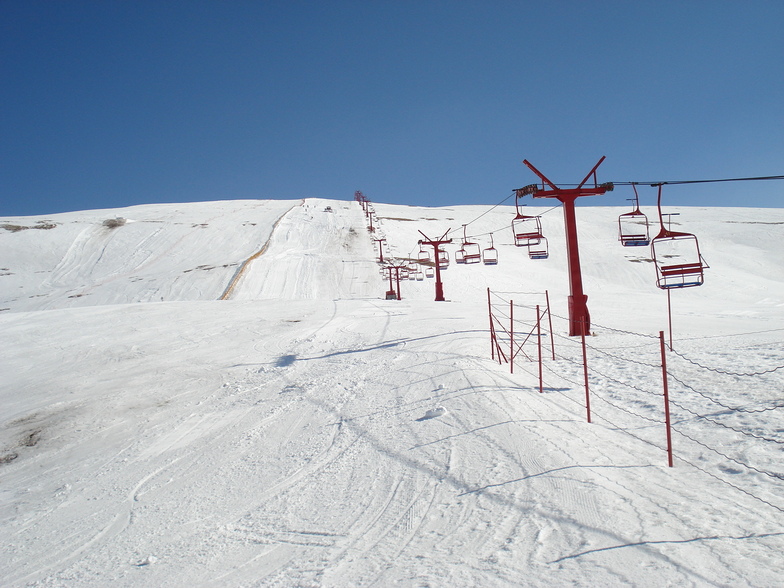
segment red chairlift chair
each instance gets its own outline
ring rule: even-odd
[[[619,226],[619,240],[623,246],[646,246],[650,244],[649,228],[647,216],[640,211],[638,194],[635,186],[632,184],[635,194],[635,207],[633,211],[626,213],[620,215],[618,220]]]
[[[461,250],[463,253],[464,264],[471,264],[480,263],[482,259],[481,253],[481,249],[478,243],[468,241],[466,234],[466,225],[463,225],[464,231],[464,235]]]
[[[498,262],[498,252],[494,246],[493,237],[492,233],[490,234],[491,240],[491,246],[483,250],[483,254],[482,258],[485,265],[496,265]]]
[[[528,253],[530,259],[547,259],[549,256],[548,245],[548,241],[543,235],[539,243],[530,245]]]
[[[429,251],[423,247],[420,247],[420,250],[418,254],[418,260],[420,264],[428,264],[432,263],[431,255]]]
[[[656,268],[657,280],[657,287],[664,289],[691,287],[702,285],[704,281],[704,269],[708,267],[702,258],[697,237],[690,233],[672,231],[665,228],[661,211],[661,185],[659,185],[658,202],[658,207],[660,223],[660,232],[651,242],[652,257]]]
[[[416,279],[416,275],[419,270],[419,267],[417,262],[410,262],[407,267],[408,271],[408,279],[410,280],[414,280]]]
[[[430,265],[429,266],[425,266],[425,271],[424,269],[425,277],[428,278],[434,278],[435,276],[435,271],[434,266]]]
[[[462,247],[456,251],[454,257],[455,263],[459,264],[463,264],[466,263],[465,260],[465,252],[463,248]]]
[[[515,217],[512,221],[512,227],[515,246],[521,247],[525,247],[538,244],[542,237],[540,216],[533,216],[523,215],[520,210],[519,200],[522,196],[517,193],[515,203],[517,212]]]
[[[441,270],[447,269],[449,265],[449,255],[447,251],[439,248],[438,253],[438,265]]]

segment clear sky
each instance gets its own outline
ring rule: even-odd
[[[373,201],[416,205],[495,204],[536,177],[521,163],[526,158],[557,183],[579,182],[603,154],[598,181],[660,181],[784,175],[784,4],[781,0],[451,1],[403,0],[320,1],[0,0],[0,215],[30,215],[148,203],[236,199],[350,198],[360,189]],[[667,186],[664,199],[668,205],[784,207],[784,181]],[[599,205],[624,205],[632,190],[622,187],[590,202]],[[641,188],[642,204],[654,204],[655,189]]]

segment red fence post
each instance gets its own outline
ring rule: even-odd
[[[510,300],[510,373],[513,373],[514,354],[514,330],[513,307],[513,302],[514,301]]]
[[[557,360],[556,359],[554,348],[554,337],[553,333],[552,320],[550,308],[549,294],[547,290],[545,290],[548,317],[550,337],[552,356],[553,361]]]
[[[669,338],[669,347],[671,351],[673,350],[672,321],[671,301],[670,290],[668,287],[667,292],[668,314]]]
[[[668,383],[666,363],[665,340],[663,331],[660,331],[660,341],[662,365],[663,388],[664,394],[665,415],[666,433],[667,442],[668,464],[669,467],[673,467],[672,445],[671,434],[671,427],[669,405]]]
[[[583,359],[584,377],[585,392],[586,402],[587,422],[591,424],[590,398],[589,395],[589,386],[587,362],[587,352],[585,338],[585,329],[582,329],[581,338]]]
[[[491,357],[494,361],[495,357],[495,344],[496,344],[493,321],[490,289],[488,286],[487,290],[488,310],[489,315],[490,331]]]
[[[538,304],[536,307],[537,321],[536,319],[537,337],[538,348],[539,380],[539,392],[543,394],[543,359],[542,354],[541,331],[541,322],[540,307]]]

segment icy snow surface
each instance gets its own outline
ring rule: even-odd
[[[659,331],[667,331],[666,294],[656,288],[649,247],[622,247],[616,238],[619,208],[585,207],[577,210],[584,284],[593,323],[587,342],[592,422],[587,423],[580,338],[567,337],[567,275],[561,210],[538,207],[550,245],[549,260],[532,260],[511,242],[511,207],[424,208],[374,204],[374,236],[356,202],[309,199],[302,201],[242,201],[146,206],[0,220],[0,407],[0,516],[3,541],[0,575],[3,586],[781,586],[784,575],[784,367],[784,216],[784,210],[680,208],[676,229],[696,233],[709,268],[702,287],[672,291],[674,351],[667,354],[673,428],[674,468],[667,468]],[[451,265],[443,274],[447,302],[435,303],[433,279],[403,281],[401,301],[383,299],[389,283],[379,275],[377,237],[386,257],[417,257],[419,229],[433,238],[471,221],[467,230],[487,247],[493,230],[499,265]],[[487,287],[501,316],[513,299],[520,330],[551,297],[556,360],[552,360],[549,334],[543,339],[543,393],[539,389],[536,340],[529,336],[513,367],[490,358]],[[453,256],[462,231],[447,248]]]

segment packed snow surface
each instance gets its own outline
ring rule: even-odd
[[[671,228],[696,234],[708,268],[703,286],[671,290],[673,350],[666,350],[674,464],[667,464],[660,330],[669,344],[666,293],[656,287],[650,247],[621,247],[615,207],[581,207],[577,209],[583,282],[593,323],[586,344],[591,422],[587,421],[581,337],[568,337],[568,276],[561,210],[531,206],[526,213],[541,215],[551,255],[535,261],[512,243],[510,206],[431,208],[373,204],[373,234],[359,203],[310,199],[299,201],[242,201],[146,206],[0,220],[0,407],[0,517],[3,540],[0,573],[3,586],[780,586],[784,575],[784,263],[784,209],[683,208]],[[400,284],[402,300],[385,300],[390,281],[379,273],[379,253],[401,265],[419,257],[418,238],[442,236],[450,228],[452,264],[442,274],[447,302],[434,302],[434,279],[414,275]],[[492,232],[499,265],[454,264],[465,224],[468,236],[488,249]],[[489,308],[493,309],[498,345],[491,350]],[[536,309],[550,301],[536,334]],[[513,365],[496,359],[518,349]],[[514,343],[503,329],[515,320]]]

